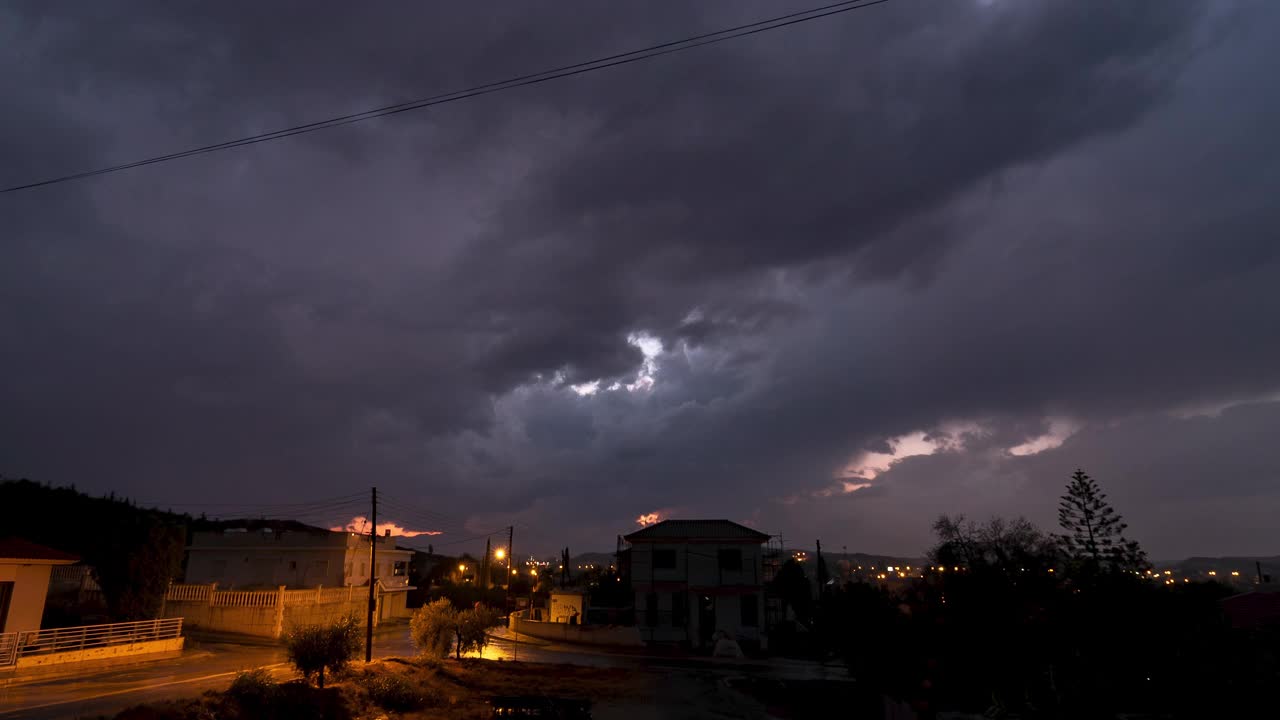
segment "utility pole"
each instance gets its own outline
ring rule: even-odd
[[[491,551],[491,538],[486,538],[486,546],[484,558],[481,563],[483,579],[481,587],[486,590],[489,589],[491,580],[491,568],[490,563]]]
[[[509,533],[507,551],[507,578],[508,604],[510,604],[512,568],[512,561],[514,556],[513,541],[513,525],[508,527]]]
[[[366,662],[371,662],[372,658],[373,632],[373,619],[376,603],[375,593],[376,589],[376,560],[377,528],[376,522],[377,514],[377,489],[373,486],[371,496],[371,532],[369,590],[366,623]]]
[[[515,608],[511,600],[511,568],[514,555],[513,539],[514,525],[509,525],[508,530],[507,563],[506,573],[507,577],[507,598],[506,603],[508,613],[514,612]],[[512,641],[513,661],[518,661],[518,642]]]

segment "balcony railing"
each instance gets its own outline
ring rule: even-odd
[[[0,635],[0,666],[11,665],[25,657],[160,640],[173,639],[181,636],[182,618],[163,619],[27,631]]]

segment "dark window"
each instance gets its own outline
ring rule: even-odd
[[[736,571],[740,571],[742,566],[742,554],[740,549],[720,549],[718,553],[719,563],[720,570]]]
[[[13,592],[15,586],[15,582],[0,582],[0,632],[4,632]]]
[[[758,627],[758,597],[755,595],[743,595],[740,600],[741,620],[742,627]]]
[[[289,564],[289,569],[292,570],[296,570],[297,568],[297,562],[295,561],[290,561]]]
[[[658,598],[657,593],[650,593],[646,596],[645,619],[647,626],[652,627],[659,625]]]
[[[672,609],[671,612],[672,621],[671,623],[673,627],[684,627],[686,622],[686,596],[680,592],[672,593],[671,604]]]
[[[655,549],[652,554],[653,556],[653,567],[656,569],[676,569],[676,551],[673,549]]]
[[[404,576],[407,571],[407,563],[403,561],[395,561],[393,567],[393,576]]]

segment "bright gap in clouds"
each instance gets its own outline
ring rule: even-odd
[[[405,537],[409,538],[421,536],[430,536],[441,535],[444,531],[432,530],[410,530],[391,521],[377,523],[377,536],[383,536],[389,531],[393,537]],[[338,532],[355,532],[362,533],[368,531],[368,518],[364,516],[354,516],[347,524],[328,528]]]
[[[919,431],[887,440],[890,449],[888,453],[863,452],[841,470],[839,478],[843,482],[844,492],[852,492],[868,486],[860,481],[871,480],[890,469],[893,464],[908,457],[931,455],[939,451],[960,449],[963,444],[960,436],[966,433],[982,432],[978,425],[969,424],[944,427],[941,432],[931,433]]]
[[[964,451],[966,436],[988,435],[990,431],[977,422],[945,424],[937,433],[919,431],[888,439],[889,452],[864,452],[859,454],[838,473],[835,486],[819,492],[823,496],[839,493],[851,493],[870,487],[875,478],[891,469],[893,465],[909,457],[926,456],[945,451]],[[1065,418],[1049,418],[1047,432],[1007,449],[1008,454],[1019,456],[1029,456],[1059,447],[1080,429],[1080,424]]]
[[[654,384],[657,370],[656,359],[665,350],[660,339],[646,333],[631,333],[627,339],[628,343],[640,349],[643,356],[642,363],[634,381],[630,383],[615,382],[606,388],[609,391],[625,390],[632,392],[651,389]],[[581,396],[591,396],[602,390],[600,378],[591,381],[570,386],[571,390]]]
[[[1022,444],[1009,448],[1008,452],[1013,455],[1020,456],[1032,455],[1061,446],[1068,439],[1080,429],[1080,425],[1066,419],[1056,418],[1049,421],[1049,429],[1045,434],[1028,440]]]

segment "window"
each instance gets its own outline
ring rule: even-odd
[[[718,552],[719,568],[722,570],[733,571],[740,571],[742,567],[742,554],[740,549],[720,549]]]
[[[656,593],[648,593],[646,597],[645,616],[646,625],[653,628],[659,624],[658,601],[658,597]]]
[[[740,597],[741,625],[744,627],[758,627],[758,597],[753,594],[751,595],[744,595]]]
[[[15,584],[14,580],[13,581],[0,582],[0,632],[4,632]]]
[[[297,570],[297,562],[295,561],[289,561],[289,568],[292,572]]]
[[[684,593],[680,592],[674,592],[671,598],[671,623],[673,627],[684,627],[686,622],[686,597]]]
[[[393,576],[403,576],[407,574],[407,567],[408,563],[404,561],[397,561],[394,563]]]
[[[673,549],[655,549],[652,554],[653,560],[653,569],[676,569],[676,551]]]

